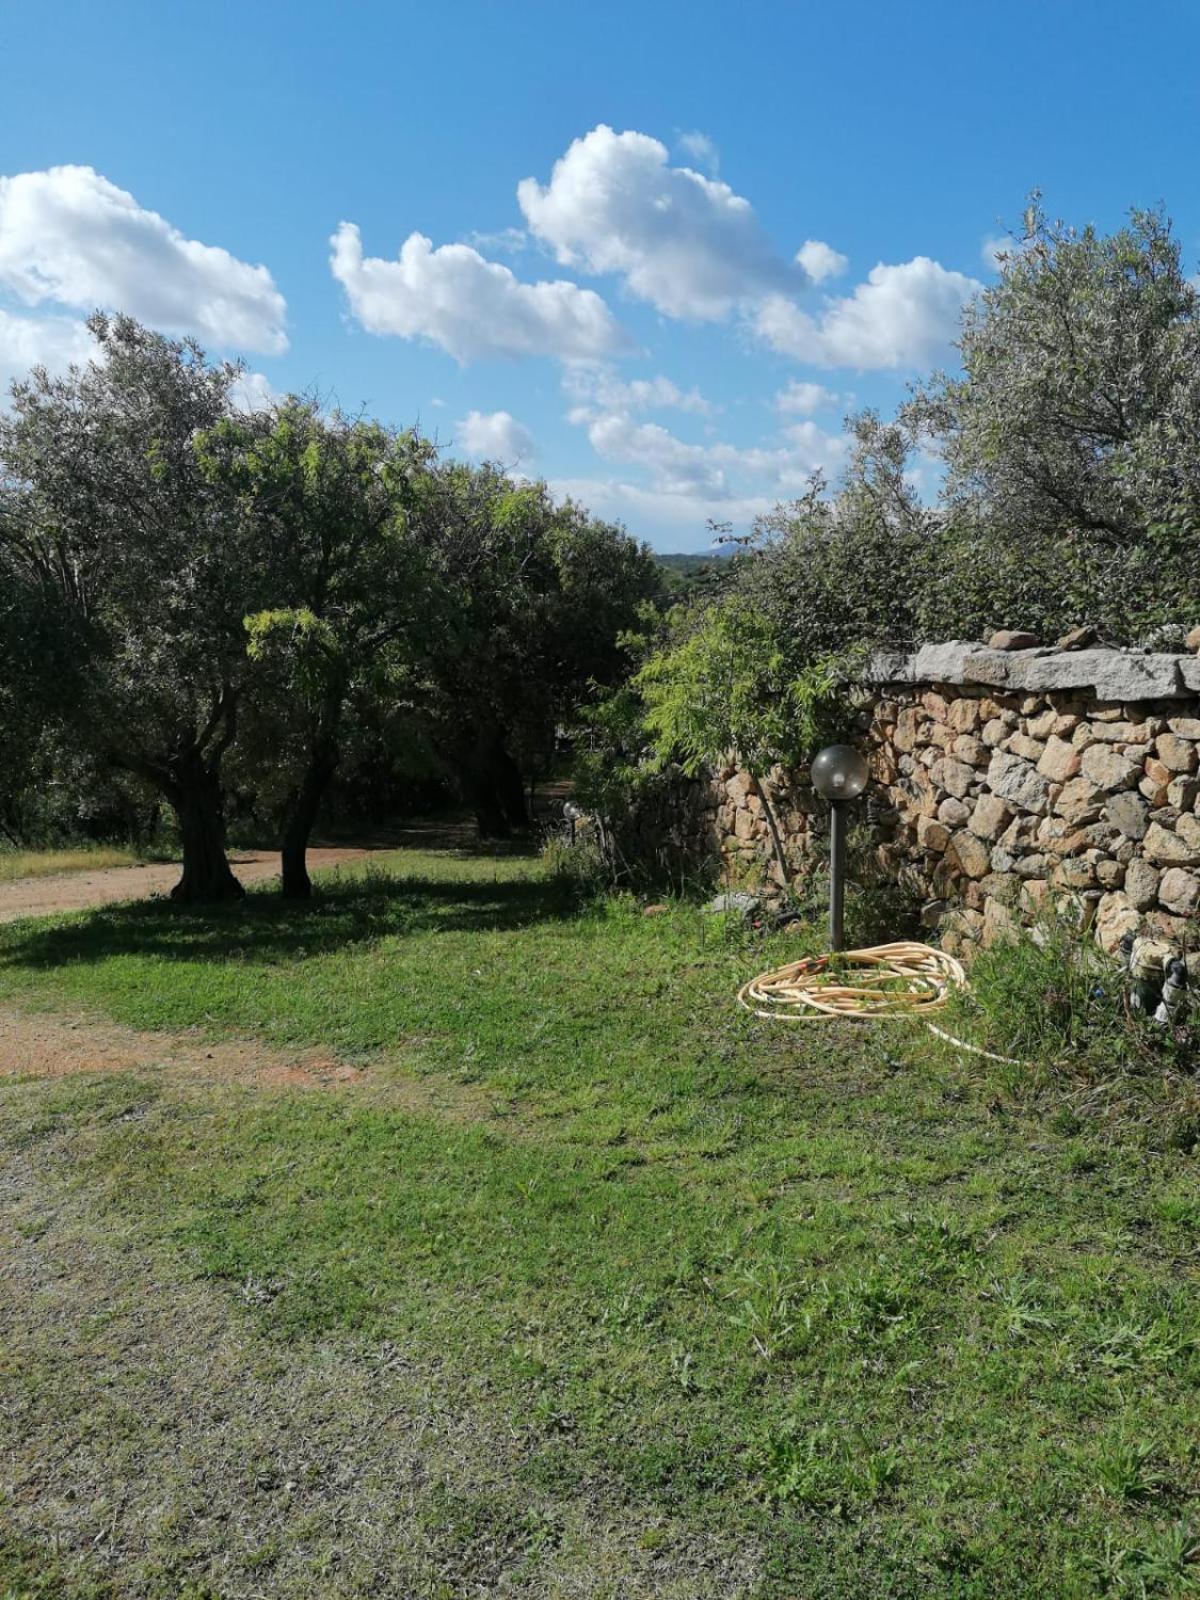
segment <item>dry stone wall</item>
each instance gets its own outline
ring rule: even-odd
[[[873,771],[865,812],[878,862],[922,899],[926,924],[940,927],[944,944],[964,951],[1012,933],[1051,906],[1071,909],[1110,951],[1132,930],[1193,950],[1200,945],[1200,654],[1140,654],[1099,649],[998,648],[957,642],[874,659],[859,731]],[[719,851],[733,878],[777,879],[759,785],[730,765],[690,795],[683,808],[701,848]],[[802,870],[813,862],[823,814],[801,775],[774,771],[766,782],[792,864]],[[1028,643],[1022,635],[1002,635],[992,642]]]

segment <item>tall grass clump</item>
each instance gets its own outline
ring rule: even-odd
[[[1060,919],[1041,922],[1029,936],[1005,941],[979,953],[970,967],[969,987],[951,997],[946,1029],[976,1046],[1031,1068],[1090,1078],[1153,1068],[1186,1068],[1194,1053],[1194,1032],[1185,1015],[1173,1026],[1155,1023],[1129,1006],[1127,975],[1119,963],[1068,922]]]
[[[592,898],[612,888],[612,875],[598,840],[591,833],[580,833],[574,840],[564,831],[554,831],[547,836],[541,850],[541,863],[549,879],[566,894],[581,899]]]

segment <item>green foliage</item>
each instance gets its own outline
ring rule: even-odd
[[[673,601],[690,600],[699,595],[715,593],[723,587],[734,568],[737,558],[736,551],[728,549],[709,553],[657,553],[654,560],[664,575],[666,593]]]
[[[0,517],[0,563],[36,598],[37,614],[50,619],[53,638],[67,643],[68,670],[56,675],[54,650],[36,659],[45,713],[70,741],[101,765],[152,786],[176,809],[183,837],[186,869],[178,892],[205,897],[239,893],[222,851],[221,765],[233,737],[248,670],[242,618],[266,602],[264,548],[249,538],[228,497],[202,473],[194,442],[228,412],[237,366],[209,364],[196,344],[165,339],[127,318],[96,315],[88,323],[101,357],[54,379],[42,368],[12,388],[12,409],[0,417],[0,466],[17,509]]]
[[[102,774],[156,787],[180,815],[187,883],[204,892],[237,891],[223,863],[223,801],[231,783],[242,810],[274,822],[291,859],[301,852],[345,752],[379,792],[381,775],[452,774],[480,817],[501,831],[526,821],[523,778],[552,765],[560,730],[622,673],[617,636],[663,588],[650,551],[573,503],[556,504],[544,484],[516,483],[499,470],[440,461],[428,441],[291,396],[252,414],[233,409],[234,366],[210,364],[195,343],[170,341],[126,318],[96,317],[91,325],[104,357],[57,379],[39,371],[14,386],[12,408],[0,425],[0,823],[16,836],[34,824],[28,801],[48,771],[65,778],[83,751]]]
[[[644,720],[661,764],[676,759],[689,775],[731,753],[754,773],[761,774],[775,764],[794,765],[811,753],[838,682],[833,662],[821,658],[796,672],[772,619],[739,595],[695,614],[675,613],[669,621],[668,645],[650,656],[632,680],[644,703]]]
[[[938,521],[919,498],[910,476],[910,447],[901,429],[866,411],[851,422],[853,446],[843,474],[832,497],[818,476],[804,495],[760,519],[756,525],[757,544],[738,565],[736,589],[772,619],[793,661],[797,664],[850,653],[880,644],[909,645],[925,637],[922,607],[928,588],[937,582],[937,565],[932,555]]]
[[[1200,500],[1200,301],[1168,222],[1159,212],[1133,211],[1127,225],[1108,236],[1050,221],[1035,194],[1020,235],[1002,260],[1001,280],[965,309],[960,345],[962,372],[933,377],[901,412],[904,424],[940,454],[947,470],[942,505],[947,580],[929,618],[941,635],[974,636],[999,623],[1030,625],[1049,637],[1081,621],[1097,625],[1114,641],[1138,640],[1158,625],[1191,625],[1200,611],[1200,571],[1193,555]]]

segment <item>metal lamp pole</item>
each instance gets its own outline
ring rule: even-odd
[[[811,780],[816,791],[830,802],[830,870],[829,933],[831,951],[844,949],[844,900],[847,812],[849,804],[863,792],[870,773],[864,757],[850,745],[834,745],[825,748],[814,758],[811,768]]]

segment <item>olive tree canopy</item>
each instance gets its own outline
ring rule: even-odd
[[[183,843],[183,873],[173,895],[184,900],[235,897],[242,892],[224,857],[220,766],[234,735],[248,668],[243,617],[261,603],[263,559],[223,494],[201,471],[194,440],[228,414],[238,366],[209,363],[194,342],[169,340],[126,317],[94,316],[88,324],[99,348],[95,359],[56,378],[41,368],[13,387],[11,411],[0,418],[0,470],[21,511],[0,523],[4,562],[54,619],[59,638],[69,638],[72,670],[58,681],[55,711],[104,763],[138,776],[164,795],[177,814]],[[51,656],[42,660],[43,679],[55,670]]]

